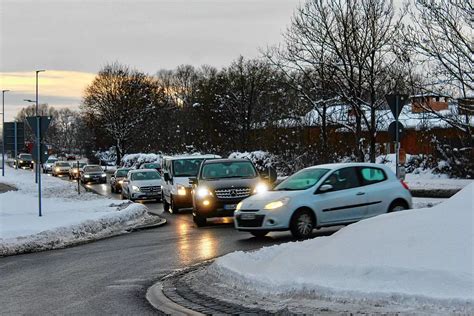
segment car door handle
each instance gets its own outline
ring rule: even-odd
[[[365,192],[359,192],[355,195],[365,195]]]

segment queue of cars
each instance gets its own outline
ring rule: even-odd
[[[155,200],[163,202],[164,210],[174,214],[185,209],[192,210],[193,220],[198,227],[206,226],[208,218],[219,217],[233,217],[235,228],[258,237],[264,236],[271,231],[282,231],[289,230],[296,238],[307,238],[315,228],[338,225],[344,225],[381,214],[412,208],[412,197],[405,183],[397,178],[388,166],[371,163],[348,163],[319,165],[300,170],[275,186],[276,174],[271,168],[262,174],[249,159],[224,159],[216,155],[192,155],[183,156],[164,157],[161,163],[145,163],[135,168],[118,168],[110,178],[110,187],[112,192],[121,194],[122,199],[137,200]],[[54,175],[69,174],[70,179],[78,179],[83,183],[106,183],[107,177],[100,165],[88,165],[82,162],[70,164],[63,161],[55,161],[50,168]]]

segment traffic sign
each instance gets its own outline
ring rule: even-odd
[[[46,135],[49,125],[51,121],[51,117],[49,116],[39,116],[40,124],[40,132],[41,136]],[[38,118],[37,116],[33,116],[31,117],[27,117],[26,119],[28,124],[36,136],[37,130],[37,124]]]
[[[47,147],[45,144],[41,144],[40,151],[40,162],[41,164],[45,163],[49,156]],[[36,144],[35,142],[35,144],[32,151],[32,155],[35,162],[39,161],[38,160],[37,158],[38,154],[38,148]]]
[[[397,141],[397,134],[396,136],[397,130],[397,122],[398,124],[398,140],[400,140],[404,135],[404,127],[402,123],[398,121],[394,121],[389,125],[388,130],[388,132],[391,137],[393,141]]]
[[[397,120],[404,106],[408,101],[409,97],[405,94],[389,94],[391,95],[386,95],[386,100],[390,108],[393,115]]]
[[[4,134],[3,132],[4,137],[5,151],[15,151],[15,143],[16,145],[16,151],[21,150],[25,147],[24,128],[24,122],[5,122],[4,125]]]

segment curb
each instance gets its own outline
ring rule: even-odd
[[[204,314],[188,309],[172,301],[165,296],[163,292],[163,286],[162,282],[158,282],[152,286],[148,289],[146,294],[146,298],[151,305],[156,309],[168,315],[189,315],[193,316],[204,315]]]
[[[146,297],[147,301],[159,312],[169,315],[212,315],[216,314],[223,315],[231,314],[234,315],[290,315],[283,312],[271,313],[263,309],[258,308],[246,307],[234,302],[227,302],[208,295],[195,289],[191,288],[183,278],[187,275],[201,269],[205,268],[215,260],[210,259],[173,272],[161,278],[158,282],[154,284],[147,290]]]
[[[161,220],[157,223],[151,224],[147,224],[135,227],[129,230],[130,231],[134,231],[141,230],[150,229],[162,226],[166,224],[167,224],[167,220],[165,218],[161,218]],[[146,212],[151,215],[158,216],[158,215],[152,213]]]

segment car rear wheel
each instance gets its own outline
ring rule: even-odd
[[[311,234],[314,228],[315,224],[310,210],[304,209],[296,212],[292,217],[290,224],[290,229],[293,236],[300,239],[308,238]]]
[[[250,232],[254,237],[261,238],[267,235],[268,233],[268,231],[264,231],[260,230],[262,231],[254,231]]]
[[[408,208],[406,204],[402,201],[394,201],[390,206],[388,212],[388,213],[402,211],[407,209]]]
[[[204,217],[198,214],[194,213],[193,214],[193,220],[197,227],[203,227],[207,225],[207,221],[206,217]]]

